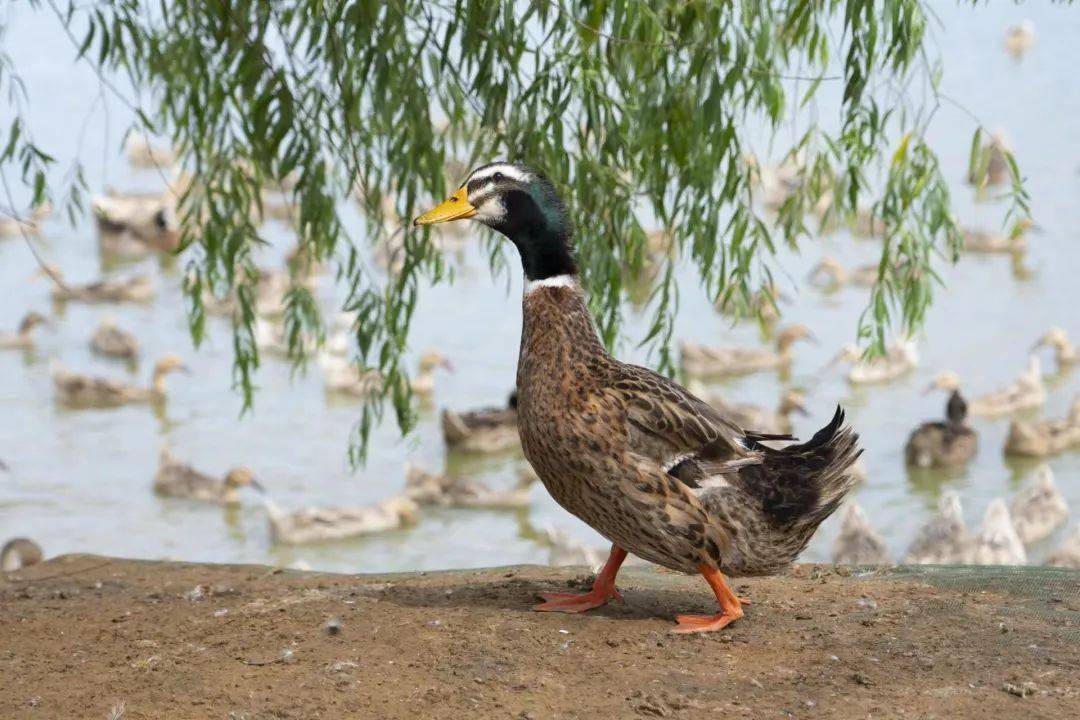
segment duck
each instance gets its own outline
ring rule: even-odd
[[[513,488],[509,490],[493,490],[480,481],[464,477],[430,473],[410,464],[406,469],[406,495],[419,505],[479,509],[504,509],[528,507],[531,501],[531,486],[539,480],[531,469],[522,470]]]
[[[151,279],[144,274],[116,280],[100,280],[81,285],[74,285],[64,282],[61,271],[53,265],[39,272],[39,274],[50,275],[56,284],[52,290],[51,295],[54,301],[61,302],[73,301],[86,303],[131,302],[141,303],[151,300],[155,293]]]
[[[875,565],[890,564],[891,561],[886,544],[879,534],[873,529],[858,503],[852,500],[847,502],[841,518],[841,527],[834,545],[832,561],[838,564],[865,565]]]
[[[253,325],[253,334],[256,345],[260,351],[268,355],[284,359],[290,357],[289,345],[284,326],[282,323],[271,320],[256,314]],[[318,342],[316,338],[305,334],[299,338],[299,347],[301,353],[308,354],[315,352],[318,348]],[[330,354],[337,355],[336,351]]]
[[[29,349],[35,347],[34,329],[40,325],[48,323],[48,319],[40,313],[35,311],[29,311],[21,320],[15,332],[0,332],[0,349]]]
[[[1042,378],[1039,361],[1035,356],[1031,356],[1026,370],[1013,382],[1001,390],[979,395],[968,402],[968,415],[993,418],[1004,416],[1014,412],[1041,407],[1045,403],[1046,393]],[[957,390],[960,385],[959,375],[951,370],[946,370],[939,373],[932,384],[932,388],[949,391]]]
[[[1080,361],[1080,353],[1073,344],[1066,330],[1059,327],[1053,326],[1042,334],[1032,348],[1033,352],[1044,347],[1052,348],[1059,373],[1063,372],[1066,368]]]
[[[980,150],[981,156],[980,163],[985,165],[985,175],[981,178],[974,167],[969,173],[969,183],[974,185],[979,183],[981,179],[984,185],[995,186],[1004,183],[1009,175],[1009,164],[1005,154],[1011,151],[1010,145],[1002,132],[994,132]]]
[[[925,468],[936,467],[956,467],[966,465],[976,454],[978,443],[978,435],[966,422],[967,414],[967,404],[958,389],[953,388],[946,405],[945,421],[934,421],[923,423],[910,434],[905,449],[906,462],[910,466]]]
[[[124,144],[124,148],[129,164],[137,168],[170,169],[176,164],[177,156],[175,149],[153,145],[145,135],[139,134],[133,134],[128,136]]]
[[[517,396],[515,391],[509,395],[506,406],[481,408],[476,410],[460,412],[445,408],[441,414],[441,425],[445,442],[447,447],[477,453],[499,453],[520,447],[517,417]]]
[[[53,362],[52,373],[58,401],[70,407],[113,407],[128,404],[137,404],[163,401],[166,396],[165,378],[170,373],[176,371],[187,372],[187,368],[182,359],[174,354],[166,354],[159,359],[155,365],[150,386],[146,387],[131,384],[121,381],[72,373],[63,368],[58,362]]]
[[[1009,26],[1006,30],[1004,41],[1007,52],[1015,58],[1019,59],[1028,51],[1032,48],[1035,42],[1035,31],[1034,22],[1029,19],[1024,19],[1017,25]]]
[[[1015,528],[1008,508],[1002,498],[995,498],[986,510],[982,526],[972,542],[967,563],[975,565],[1027,565],[1027,556],[1024,545]]]
[[[553,528],[549,528],[542,532],[539,539],[541,543],[548,547],[547,565],[555,567],[583,566],[591,568],[599,568],[603,566],[605,559],[603,550],[578,541],[561,531]]]
[[[904,559],[904,564],[937,564],[941,565],[964,564],[970,555],[973,540],[969,533],[965,524],[959,494],[954,491],[945,491],[939,501],[937,513],[919,530],[910,546]]]
[[[159,457],[159,466],[153,482],[153,489],[156,494],[167,497],[202,501],[225,505],[233,505],[239,503],[241,490],[247,486],[261,493],[265,493],[265,489],[257,480],[252,470],[242,466],[231,469],[222,479],[200,472],[191,466],[176,459],[167,447],[163,445]]]
[[[1029,545],[1047,537],[1066,522],[1069,510],[1067,502],[1055,484],[1053,474],[1049,466],[1043,463],[1035,470],[1031,479],[1014,497],[1010,503],[1009,509],[1016,532],[1025,545]]]
[[[829,290],[835,290],[847,285],[862,287],[870,287],[876,283],[878,276],[879,268],[878,264],[872,264],[862,265],[850,270],[846,268],[834,258],[826,256],[814,267],[809,276],[809,282],[822,289]]]
[[[289,512],[282,510],[268,497],[264,497],[264,505],[267,515],[272,543],[297,544],[348,539],[393,530],[415,523],[418,518],[418,505],[412,500],[404,495],[391,497],[372,505],[347,507],[309,507]]]
[[[741,427],[751,428],[764,434],[783,436],[791,435],[792,427],[791,416],[794,412],[805,416],[809,414],[805,406],[805,392],[797,388],[790,388],[783,392],[776,410],[752,403],[729,403],[720,396],[711,392],[700,381],[692,380],[687,385],[688,390],[708,403],[714,408]]]
[[[181,245],[182,235],[176,212],[176,200],[179,195],[176,190],[170,189],[163,192],[139,193],[123,193],[112,190],[92,197],[91,208],[97,226],[100,246],[104,252],[116,255],[141,256],[154,251],[166,253],[176,252]]]
[[[764,285],[751,293],[743,307],[736,300],[734,285],[716,299],[715,306],[717,311],[724,315],[738,319],[755,319],[770,327],[780,318],[781,314],[778,303],[791,299],[784,291],[773,283]]]
[[[1019,255],[1027,249],[1027,238],[1026,231],[1035,226],[1030,218],[1024,217],[1015,224],[1012,231],[1007,234],[1000,232],[966,228],[961,229],[962,246],[964,251],[970,253]]]
[[[710,346],[684,341],[680,345],[682,370],[690,377],[716,377],[728,375],[737,375],[788,368],[793,360],[792,344],[801,339],[812,339],[813,335],[805,325],[795,324],[785,328],[778,333],[774,350],[735,346]]]
[[[9,572],[21,569],[42,562],[44,555],[39,545],[32,540],[22,537],[17,537],[6,542],[0,550],[0,571]]]
[[[1059,420],[1044,420],[1036,422],[1030,422],[1015,420],[1011,421],[1005,445],[1005,455],[1036,457],[1046,457],[1058,454],[1071,448],[1080,447],[1080,395],[1071,404],[1069,415]]]
[[[126,360],[130,362],[138,359],[140,352],[140,346],[138,340],[132,333],[117,326],[111,316],[105,315],[100,320],[98,326],[92,335],[90,344],[93,352],[104,356]]]
[[[915,341],[904,336],[896,339],[886,347],[885,353],[869,359],[864,358],[863,351],[853,344],[844,345],[831,363],[846,362],[852,364],[846,376],[848,382],[853,385],[878,384],[889,383],[906,375],[918,366],[919,357]]]
[[[382,391],[384,380],[382,374],[374,370],[364,370],[356,367],[344,357],[325,352],[319,354],[319,362],[324,374],[325,388],[330,392],[358,397],[369,397]],[[430,397],[434,393],[435,381],[435,369],[442,368],[452,371],[453,365],[440,351],[430,350],[422,355],[419,361],[417,374],[408,380],[412,394],[424,398]]]
[[[1080,569],[1080,527],[1076,527],[1073,531],[1066,539],[1063,543],[1061,547],[1054,551],[1046,560],[1045,565],[1050,566],[1076,569]]]
[[[605,350],[590,312],[574,253],[572,222],[556,187],[543,173],[518,163],[499,161],[475,168],[449,198],[413,220],[417,226],[471,219],[506,237],[518,250],[524,276],[522,333],[517,374],[519,431],[524,455],[556,502],[612,542],[611,552],[588,593],[545,593],[535,611],[577,613],[600,607],[618,596],[615,577],[629,553],[676,571],[703,575],[721,608],[717,615],[677,615],[675,633],[716,632],[743,617],[743,602],[728,586],[726,576],[765,575],[788,568],[854,484],[847,471],[859,454],[857,435],[845,424],[842,408],[807,442],[776,449],[763,445],[756,434],[740,427],[675,382],[643,367],[621,362]]]

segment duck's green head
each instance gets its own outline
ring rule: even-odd
[[[565,207],[554,186],[542,173],[517,163],[495,162],[474,169],[458,190],[444,202],[414,220],[414,225],[424,225],[468,219],[476,220],[508,237],[519,250],[526,278],[535,281],[557,276],[577,274],[577,269],[572,250],[572,227]]]

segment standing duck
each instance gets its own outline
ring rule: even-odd
[[[518,164],[497,162],[475,169],[453,196],[413,221],[422,225],[473,218],[507,237],[517,247],[524,269],[523,325],[517,376],[519,429],[524,453],[555,500],[613,543],[610,556],[590,591],[582,595],[558,593],[544,595],[539,611],[581,612],[604,605],[618,595],[614,579],[628,553],[678,571],[703,574],[722,608],[715,616],[677,616],[677,633],[717,631],[743,616],[743,601],[728,587],[724,575],[763,575],[781,571],[798,556],[822,521],[834,512],[853,483],[847,471],[858,455],[857,436],[843,424],[842,410],[808,442],[776,450],[760,443],[769,437],[741,428],[672,381],[645,368],[617,361],[603,346],[588,308],[573,252],[571,222],[553,184],[539,172]]]
[[[417,522],[419,509],[414,501],[404,496],[395,496],[373,505],[346,507],[312,507],[286,512],[277,507],[268,497],[264,499],[272,543],[296,544],[347,539],[396,529]]]
[[[506,407],[490,407],[471,411],[459,412],[448,409],[442,410],[441,423],[446,447],[481,453],[496,453],[520,447],[517,416],[517,391],[510,393]]]
[[[1000,417],[1018,411],[1040,407],[1045,403],[1046,395],[1038,360],[1035,356],[1031,356],[1026,370],[1015,381],[999,391],[995,391],[978,396],[968,402],[968,414],[974,416],[991,417]],[[946,370],[938,374],[931,387],[940,390],[953,391],[959,389],[960,379],[955,372]]]
[[[0,332],[0,349],[29,349],[34,347],[35,341],[32,333],[36,327],[48,322],[46,317],[35,311],[30,311],[24,316],[15,332]]]
[[[96,353],[108,357],[126,360],[132,362],[138,359],[139,353],[139,342],[133,334],[117,326],[111,316],[105,316],[100,319],[99,324],[91,338],[91,349]]]
[[[771,370],[782,370],[790,367],[793,360],[792,346],[797,340],[813,338],[812,333],[805,325],[796,324],[788,327],[778,333],[774,350],[733,346],[710,346],[684,341],[681,345],[681,360],[682,368],[687,375],[693,377],[715,377],[729,375],[738,375]]]
[[[852,500],[847,503],[841,519],[841,527],[834,546],[832,561],[837,564],[868,565],[890,564],[891,561],[886,544],[879,534],[873,529],[858,503]]]
[[[851,364],[847,377],[848,382],[854,385],[873,384],[881,384],[891,382],[911,372],[918,364],[919,359],[915,342],[908,338],[897,338],[886,349],[885,354],[866,359],[862,351],[854,344],[845,345],[831,363],[846,362]]]
[[[245,487],[250,487],[260,493],[264,493],[264,488],[259,484],[251,470],[245,467],[232,468],[223,478],[214,477],[201,472],[188,465],[177,460],[166,447],[162,447],[159,457],[159,467],[154,479],[153,488],[158,495],[169,497],[203,501],[224,505],[238,504],[240,490]]]
[[[1028,562],[1025,548],[1015,528],[1008,508],[1003,499],[997,498],[991,502],[986,511],[981,529],[973,541],[967,563],[977,565],[1024,565]]]
[[[25,567],[39,563],[43,560],[43,553],[39,545],[30,539],[20,537],[12,539],[6,542],[0,551],[0,571],[7,572],[18,570]]]
[[[1009,509],[1016,532],[1024,544],[1031,544],[1047,537],[1055,530],[1066,522],[1068,515],[1068,505],[1055,483],[1051,469],[1044,463],[1036,469],[1032,478],[1012,499]]]
[[[1037,457],[1045,457],[1058,454],[1068,449],[1080,446],[1080,395],[1072,403],[1069,415],[1059,420],[1044,420],[1036,422],[1028,422],[1015,420],[1011,422],[1005,445],[1005,454],[1010,455]]]
[[[478,509],[505,509],[526,507],[531,503],[530,488],[538,479],[531,468],[521,472],[515,486],[509,490],[493,490],[482,482],[464,477],[430,473],[411,465],[406,468],[406,495],[420,505]]]
[[[953,388],[947,402],[945,421],[925,422],[912,432],[905,448],[906,463],[910,466],[926,468],[933,467],[955,467],[967,464],[975,455],[978,443],[977,434],[966,422],[967,412],[967,404],[958,389]]]
[[[1053,350],[1059,374],[1067,367],[1077,363],[1080,358],[1080,353],[1071,341],[1067,331],[1059,327],[1051,327],[1040,337],[1033,347],[1033,351],[1045,347],[1049,347]]]
[[[908,550],[904,560],[905,564],[965,564],[970,553],[972,540],[965,525],[959,495],[954,491],[946,491],[940,499],[938,513],[920,529]]]
[[[178,370],[187,372],[187,367],[177,355],[168,354],[159,359],[155,365],[150,386],[144,387],[110,379],[76,374],[67,371],[56,361],[53,366],[52,375],[57,394],[57,400],[70,407],[106,407],[163,401],[166,396],[165,378],[170,373]]]

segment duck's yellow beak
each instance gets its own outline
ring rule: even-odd
[[[430,210],[416,218],[413,222],[414,226],[434,224],[473,217],[476,213],[476,208],[469,203],[467,197],[467,187],[462,187],[446,200]]]

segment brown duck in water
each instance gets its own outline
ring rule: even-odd
[[[618,597],[614,576],[629,553],[681,572],[703,574],[723,609],[716,616],[678,616],[678,633],[720,630],[743,615],[742,602],[727,586],[724,575],[764,575],[780,571],[794,560],[854,483],[847,471],[859,454],[856,434],[844,427],[842,410],[808,442],[774,451],[760,441],[777,438],[742,429],[674,382],[647,369],[618,361],[608,353],[598,337],[579,278],[571,244],[572,228],[564,206],[551,182],[538,172],[513,163],[495,163],[478,168],[450,198],[414,221],[420,225],[472,218],[507,236],[519,250],[526,280],[523,301],[523,327],[517,378],[519,427],[524,453],[555,500],[614,543],[611,554],[590,592],[580,595],[553,593],[536,610],[582,613]]]
[[[151,279],[145,274],[118,280],[100,280],[82,285],[58,284],[53,288],[51,295],[56,302],[71,301],[89,303],[122,302],[145,302],[151,300],[155,293]],[[50,267],[48,272],[44,271],[38,274],[52,275],[54,279],[63,282],[63,277],[58,268]]]
[[[446,447],[481,453],[496,453],[520,447],[517,416],[517,391],[510,394],[506,407],[492,407],[471,411],[459,412],[447,409],[443,409],[441,421]]]
[[[265,493],[264,488],[259,484],[251,470],[245,467],[232,468],[223,478],[210,476],[175,458],[167,447],[162,447],[159,457],[159,467],[154,479],[153,488],[158,495],[169,497],[203,501],[226,505],[238,503],[240,490],[245,487],[250,487],[260,493]]]
[[[1013,420],[1011,423],[1005,445],[1005,454],[1034,457],[1045,457],[1058,454],[1072,448],[1080,447],[1080,396],[1072,402],[1069,414],[1062,419],[1031,422]]]
[[[64,404],[73,407],[111,407],[129,404],[156,402],[164,400],[166,396],[165,378],[170,372],[188,370],[179,356],[169,354],[162,357],[155,366],[150,387],[145,387],[111,379],[75,374],[66,370],[57,362],[53,363],[52,374],[57,394],[57,399]]]
[[[406,495],[420,505],[477,509],[506,509],[527,507],[531,502],[531,486],[539,479],[530,468],[521,472],[515,486],[508,490],[494,490],[478,480],[459,476],[431,473],[411,465],[406,468]]]
[[[49,321],[42,315],[34,310],[25,315],[14,333],[0,332],[0,349],[31,349],[35,343],[33,333],[34,329],[41,324],[45,324]]]
[[[938,421],[924,423],[911,433],[905,448],[906,463],[910,466],[926,468],[933,467],[954,467],[964,465],[974,457],[978,444],[977,433],[966,423],[967,413],[967,404],[957,389],[953,389],[946,404],[946,418],[944,422]],[[936,386],[932,385],[928,391]]]
[[[117,326],[111,316],[105,316],[100,319],[99,324],[91,338],[91,349],[96,353],[104,356],[132,361],[136,360],[139,355],[139,342],[133,334]]]
[[[792,346],[797,340],[814,338],[808,327],[799,324],[789,326],[777,334],[775,350],[765,348],[730,346],[709,346],[685,341],[681,343],[681,365],[685,373],[692,377],[716,377],[730,375],[738,375],[771,370],[782,370],[790,367],[793,360]]]

